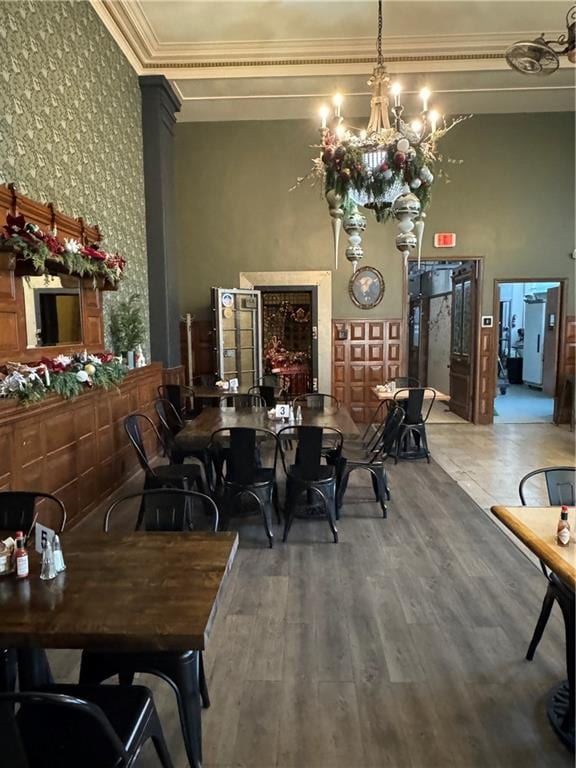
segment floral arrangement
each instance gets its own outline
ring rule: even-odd
[[[70,273],[94,278],[101,277],[115,285],[122,279],[126,262],[124,258],[118,254],[109,253],[100,248],[98,244],[84,245],[74,239],[65,239],[62,244],[53,234],[46,233],[33,223],[27,222],[22,215],[14,216],[8,213],[4,227],[4,232],[0,233],[0,246],[11,248],[23,258],[31,261],[37,272],[42,273],[47,271],[47,262],[51,260],[61,263]]]
[[[270,342],[265,351],[265,367],[271,370],[280,369],[294,365],[302,365],[308,362],[310,358],[310,353],[299,351],[290,351],[286,349],[281,339],[276,336],[272,336]]]
[[[72,355],[59,355],[54,358],[43,357],[39,361],[26,364],[10,362],[0,368],[0,398],[16,398],[24,405],[40,401],[53,392],[68,400],[74,398],[87,389],[94,387],[108,389],[119,384],[124,378],[126,370],[122,363],[112,353],[108,352],[91,355],[85,349],[83,353]]]

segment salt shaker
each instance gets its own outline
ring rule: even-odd
[[[302,409],[300,405],[298,405],[296,411],[296,423],[302,423]]]
[[[63,571],[67,568],[66,567],[61,546],[61,543],[58,535],[55,535],[53,548],[54,552],[54,562],[57,574]]]
[[[54,554],[51,541],[47,541],[42,554],[42,562],[40,578],[43,580],[52,580],[57,574],[54,561]]]

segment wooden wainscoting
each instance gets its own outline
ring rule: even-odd
[[[129,373],[120,387],[110,390],[94,389],[71,401],[53,395],[38,404],[25,407],[12,400],[0,401],[0,490],[34,490],[52,493],[64,502],[68,515],[68,526],[76,523],[138,469],[135,453],[124,430],[123,421],[128,414],[138,411],[150,416],[156,422],[153,404],[157,396],[157,387],[162,383],[162,368],[160,364],[153,364]],[[148,429],[144,436],[147,450],[154,456],[158,448],[152,430]]]
[[[370,388],[402,374],[403,358],[402,320],[398,318],[375,321],[371,320],[333,320],[333,368],[332,373],[333,393],[350,411],[355,421],[362,423],[368,420],[378,402]]]
[[[494,328],[484,328],[480,327],[480,338],[477,363],[478,371],[476,379],[477,394],[474,399],[475,405],[473,421],[478,424],[489,424],[493,422],[494,401],[496,381],[495,368],[495,352],[496,332]]]

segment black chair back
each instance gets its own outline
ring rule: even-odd
[[[165,453],[167,452],[166,446],[160,436],[159,432],[151,419],[144,414],[138,413],[127,416],[124,420],[124,428],[136,452],[141,467],[147,474],[154,474],[149,462],[146,452],[142,434],[142,428],[148,426],[152,429],[159,444]]]
[[[289,425],[278,431],[278,443],[284,469],[287,473],[286,459],[283,445],[296,442],[296,448],[294,466],[298,467],[301,478],[305,480],[313,480],[318,477],[318,470],[322,462],[323,454],[323,441],[326,435],[335,442],[330,452],[335,456],[339,456],[341,452],[343,443],[343,435],[338,429],[330,427]]]
[[[248,394],[255,394],[260,396],[265,400],[266,407],[270,408],[274,407],[276,403],[275,392],[275,387],[268,385],[257,385],[252,387],[248,390]]]
[[[28,535],[32,530],[36,522],[39,514],[36,508],[37,501],[44,499],[58,507],[60,518],[60,525],[56,528],[60,533],[64,528],[66,521],[66,511],[63,503],[53,495],[40,492],[18,491],[5,491],[0,493],[0,530],[16,531],[20,530]]]
[[[337,398],[330,394],[318,393],[305,393],[294,398],[292,404],[295,409],[299,406],[314,410],[324,410],[327,405],[339,409],[339,402]]]
[[[169,400],[176,411],[180,414],[185,413],[188,409],[188,404],[187,400],[191,397],[192,393],[189,388],[178,384],[166,384],[158,387],[157,389],[159,398]]]
[[[394,397],[395,404],[401,403],[405,413],[404,424],[409,425],[422,424],[427,422],[435,400],[436,394],[432,388],[419,387],[417,388],[406,388],[396,390]],[[423,408],[426,391],[431,392],[431,396],[428,400],[428,406],[425,414]]]
[[[138,519],[143,518],[143,526],[146,531],[153,532],[179,532],[195,530],[215,532],[218,528],[219,516],[217,506],[211,498],[204,494],[198,492],[171,488],[149,490],[125,495],[112,503],[105,514],[104,523],[104,532],[109,533],[111,516],[122,506],[129,506],[138,511]],[[139,530],[141,525],[137,522],[134,530]],[[141,504],[135,504],[134,500],[139,500]]]
[[[526,483],[532,478],[543,475],[545,479],[549,502],[550,506],[559,506],[563,505],[572,506],[576,506],[576,498],[575,494],[576,482],[576,467],[562,466],[541,468],[530,472],[521,479],[519,487],[519,495],[523,506],[527,504],[525,496],[526,487]]]
[[[226,467],[225,481],[239,485],[246,486],[254,482],[258,469],[262,468],[263,455],[266,451],[268,442],[273,458],[273,468],[275,473],[278,450],[277,446],[278,440],[275,433],[267,429],[257,428],[232,427],[218,429],[212,434],[209,449],[213,451],[221,450]]]
[[[28,768],[43,766],[47,768],[75,768],[80,765],[89,768],[112,768],[129,764],[129,757],[121,740],[101,708],[95,704],[74,696],[42,692],[0,693],[0,734],[7,750],[7,765]],[[4,739],[9,733],[12,737],[8,742]],[[20,705],[17,712],[14,704]]]
[[[405,418],[405,413],[403,408],[396,404],[389,412],[386,420],[377,440],[372,449],[374,455],[373,460],[378,460],[390,454]]]
[[[161,427],[164,434],[168,433],[175,437],[184,426],[184,422],[179,413],[168,399],[160,399],[155,402],[155,410],[158,416]]]
[[[221,397],[219,401],[220,407],[233,407],[239,409],[258,407],[266,407],[266,401],[261,395],[252,393],[248,394],[232,393]]]

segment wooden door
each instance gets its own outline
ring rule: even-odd
[[[476,340],[477,290],[477,264],[474,262],[455,271],[452,277],[452,313],[450,359],[450,407],[453,412],[467,420],[472,420],[474,393],[474,364]]]
[[[550,397],[556,397],[560,319],[561,305],[560,286],[547,290],[547,297],[546,301],[543,350],[543,392]]]

